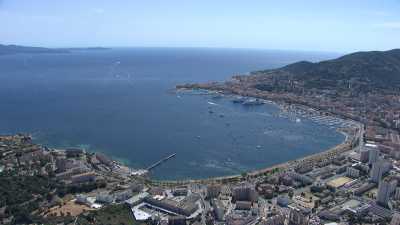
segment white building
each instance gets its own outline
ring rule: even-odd
[[[141,192],[143,193],[140,193],[126,200],[125,199],[125,203],[130,204],[128,205],[133,206],[137,205],[143,201],[143,199],[149,196],[149,193],[145,192]]]
[[[108,203],[109,204],[114,202],[114,196],[110,194],[106,193],[100,193],[96,195],[96,202],[104,203]]]
[[[135,207],[135,208],[132,209],[133,214],[136,220],[139,221],[145,221],[151,218],[152,216],[152,215],[142,210],[139,210],[141,209]]]
[[[128,190],[125,190],[114,193],[115,200],[118,202],[124,201],[127,200],[132,197],[133,193],[132,192],[129,188]]]
[[[90,201],[89,203],[88,198],[86,195],[78,194],[80,195],[76,195],[76,198],[75,202],[81,204],[85,204],[90,205]]]
[[[347,177],[354,178],[358,178],[360,176],[360,172],[359,170],[352,167],[347,167],[346,174]]]

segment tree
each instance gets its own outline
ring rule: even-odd
[[[288,193],[288,195],[291,199],[292,197],[293,199],[294,193],[291,189]]]

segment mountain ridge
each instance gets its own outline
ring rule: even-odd
[[[340,80],[349,80],[354,79],[371,83],[371,82],[380,87],[389,86],[391,87],[400,86],[400,49],[394,49],[386,51],[380,51],[358,52],[353,53],[342,56],[336,59],[328,60],[315,63],[304,61],[294,63],[275,70],[286,72],[300,79],[307,80],[325,80],[329,81]]]

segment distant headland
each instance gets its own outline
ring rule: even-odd
[[[6,45],[0,44],[0,55],[18,54],[21,53],[39,54],[46,53],[70,53],[71,51],[84,50],[106,50],[110,48],[97,47],[79,48],[54,48],[34,47],[29,46],[11,45]]]

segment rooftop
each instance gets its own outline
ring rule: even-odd
[[[338,188],[341,187],[346,184],[352,181],[353,181],[353,179],[346,177],[340,177],[335,179],[334,179],[328,182],[327,181],[327,185],[334,188]]]

